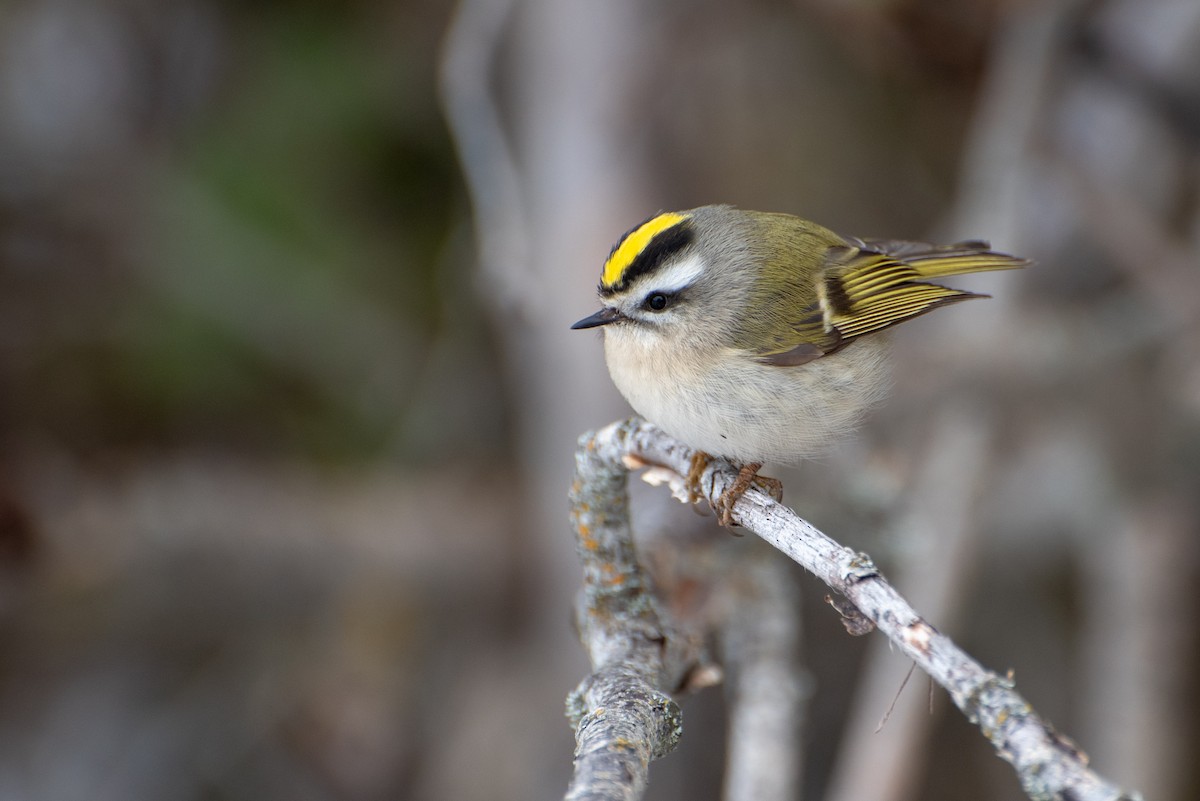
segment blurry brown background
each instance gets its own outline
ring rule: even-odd
[[[839,540],[872,553],[904,594],[990,668],[1014,671],[1020,689],[1111,778],[1163,801],[1200,796],[1200,642],[1200,6],[1192,0],[969,0],[650,0],[351,0],[5,0],[0,7],[0,799],[525,799],[560,796],[573,749],[562,698],[588,669],[568,625],[578,574],[564,506],[575,436],[628,412],[609,384],[597,339],[566,327],[594,309],[592,287],[612,240],[655,210],[719,202],[798,213],[853,235],[941,239],[982,238],[1039,262],[1027,271],[958,282],[996,297],[942,311],[898,331],[894,397],[854,442],[784,475],[789,503]],[[803,773],[806,798],[1021,799],[1015,778],[944,698],[915,676],[887,726],[873,734],[909,667],[877,637],[847,638],[815,580],[798,574],[810,688]],[[719,688],[685,700],[683,745],[651,769],[650,799],[718,799],[725,713]],[[709,520],[639,491],[640,526],[726,544]]]

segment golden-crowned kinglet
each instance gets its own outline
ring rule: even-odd
[[[853,428],[868,408],[882,397],[888,386],[883,329],[949,303],[984,296],[941,286],[928,280],[959,274],[1022,267],[1028,261],[989,250],[988,243],[976,241],[940,246],[912,242],[846,238],[814,223],[786,214],[755,212],[719,205],[659,214],[630,230],[617,242],[604,264],[598,291],[604,308],[572,325],[576,329],[603,326],[606,360],[613,381],[638,414],[697,451],[744,465],[734,489],[722,499],[721,521],[728,526],[733,502],[742,494],[764,462],[795,463]],[[694,462],[689,481],[694,483],[705,464]]]

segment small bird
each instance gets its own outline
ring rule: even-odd
[[[720,498],[716,510],[722,525],[731,526],[732,506],[756,478],[778,488],[778,482],[756,476],[763,463],[793,464],[814,454],[858,425],[867,410],[885,395],[888,385],[886,328],[939,307],[985,295],[953,289],[931,282],[948,276],[1026,266],[1026,259],[991,251],[987,242],[971,241],[942,246],[915,242],[844,237],[812,222],[787,214],[743,210],[727,205],[709,205],[685,211],[659,213],[631,229],[614,246],[604,264],[598,289],[602,309],[572,325],[573,329],[603,327],[606,359],[612,380],[637,413],[696,451],[688,480],[694,499],[699,476],[712,456],[741,465],[737,482]]]

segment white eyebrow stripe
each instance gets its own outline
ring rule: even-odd
[[[698,254],[694,254],[667,267],[659,269],[645,279],[645,288],[670,293],[679,291],[691,285],[704,272],[704,262]]]

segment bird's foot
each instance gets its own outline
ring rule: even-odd
[[[736,525],[732,518],[732,508],[751,486],[755,486],[768,494],[777,501],[782,501],[783,493],[782,483],[778,479],[758,475],[758,470],[762,468],[762,463],[750,463],[742,466],[733,484],[720,495],[712,506],[720,525],[729,529]],[[706,468],[712,463],[713,457],[704,451],[694,451],[691,457],[688,472],[685,478],[688,502],[694,504],[707,495],[700,486],[700,481]]]
[[[758,475],[757,471],[762,468],[762,463],[750,463],[742,466],[737,477],[732,485],[722,493],[714,507],[721,525],[728,528],[733,526],[732,514],[733,506],[753,484],[778,501],[782,502],[783,492],[782,483],[777,479]]]

